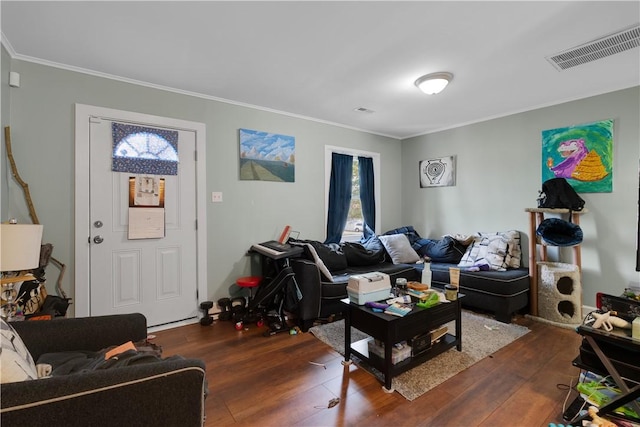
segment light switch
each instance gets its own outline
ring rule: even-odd
[[[223,200],[222,196],[223,196],[222,192],[212,192],[212,202],[216,203],[218,202],[222,202]]]

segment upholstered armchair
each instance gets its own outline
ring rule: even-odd
[[[90,370],[64,375],[6,383],[2,383],[2,399],[0,405],[0,420],[2,425],[57,426],[116,426],[121,425],[202,426],[204,418],[204,403],[206,388],[204,363],[200,360],[171,357],[150,363],[132,364],[115,368]],[[83,318],[57,318],[46,321],[26,321],[10,323],[35,362],[44,354],[71,352],[94,352],[130,341],[138,342],[147,338],[146,318],[140,314]]]

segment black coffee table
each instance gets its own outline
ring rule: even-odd
[[[395,391],[391,388],[392,378],[446,351],[455,346],[458,351],[462,351],[461,310],[461,300],[465,295],[459,294],[457,300],[450,302],[443,302],[433,307],[425,309],[414,306],[411,312],[402,317],[375,312],[366,306],[353,303],[348,299],[340,300],[345,306],[345,364],[351,363],[350,358],[352,353],[381,371],[384,375],[384,390],[388,392]],[[451,321],[455,321],[455,336],[448,333],[423,353],[410,357],[395,364],[392,363],[392,351],[394,344],[425,334]],[[351,326],[374,338],[384,342],[384,359],[369,353],[368,342],[371,338],[364,339],[351,344]]]

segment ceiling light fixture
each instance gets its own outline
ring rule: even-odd
[[[444,89],[453,78],[453,74],[446,72],[438,72],[425,75],[419,78],[415,81],[415,85],[421,90],[425,93],[431,95],[439,93]]]

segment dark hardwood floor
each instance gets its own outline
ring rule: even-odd
[[[186,357],[203,359],[206,363],[209,392],[206,402],[206,426],[392,426],[515,426],[548,427],[550,422],[565,424],[562,419],[562,406],[567,394],[566,385],[576,382],[579,370],[570,363],[577,354],[581,338],[574,330],[555,327],[518,316],[514,321],[530,328],[531,332],[411,402],[396,393],[386,394],[376,378],[354,364],[344,368],[340,355],[309,333],[294,335],[283,333],[268,337],[262,335],[263,329],[249,324],[248,330],[236,331],[231,322],[215,322],[212,326],[191,325],[158,332],[155,342],[163,347],[164,355],[180,354]],[[335,407],[328,408],[329,400],[337,397],[341,400]],[[571,392],[568,402],[573,400],[576,392]]]

